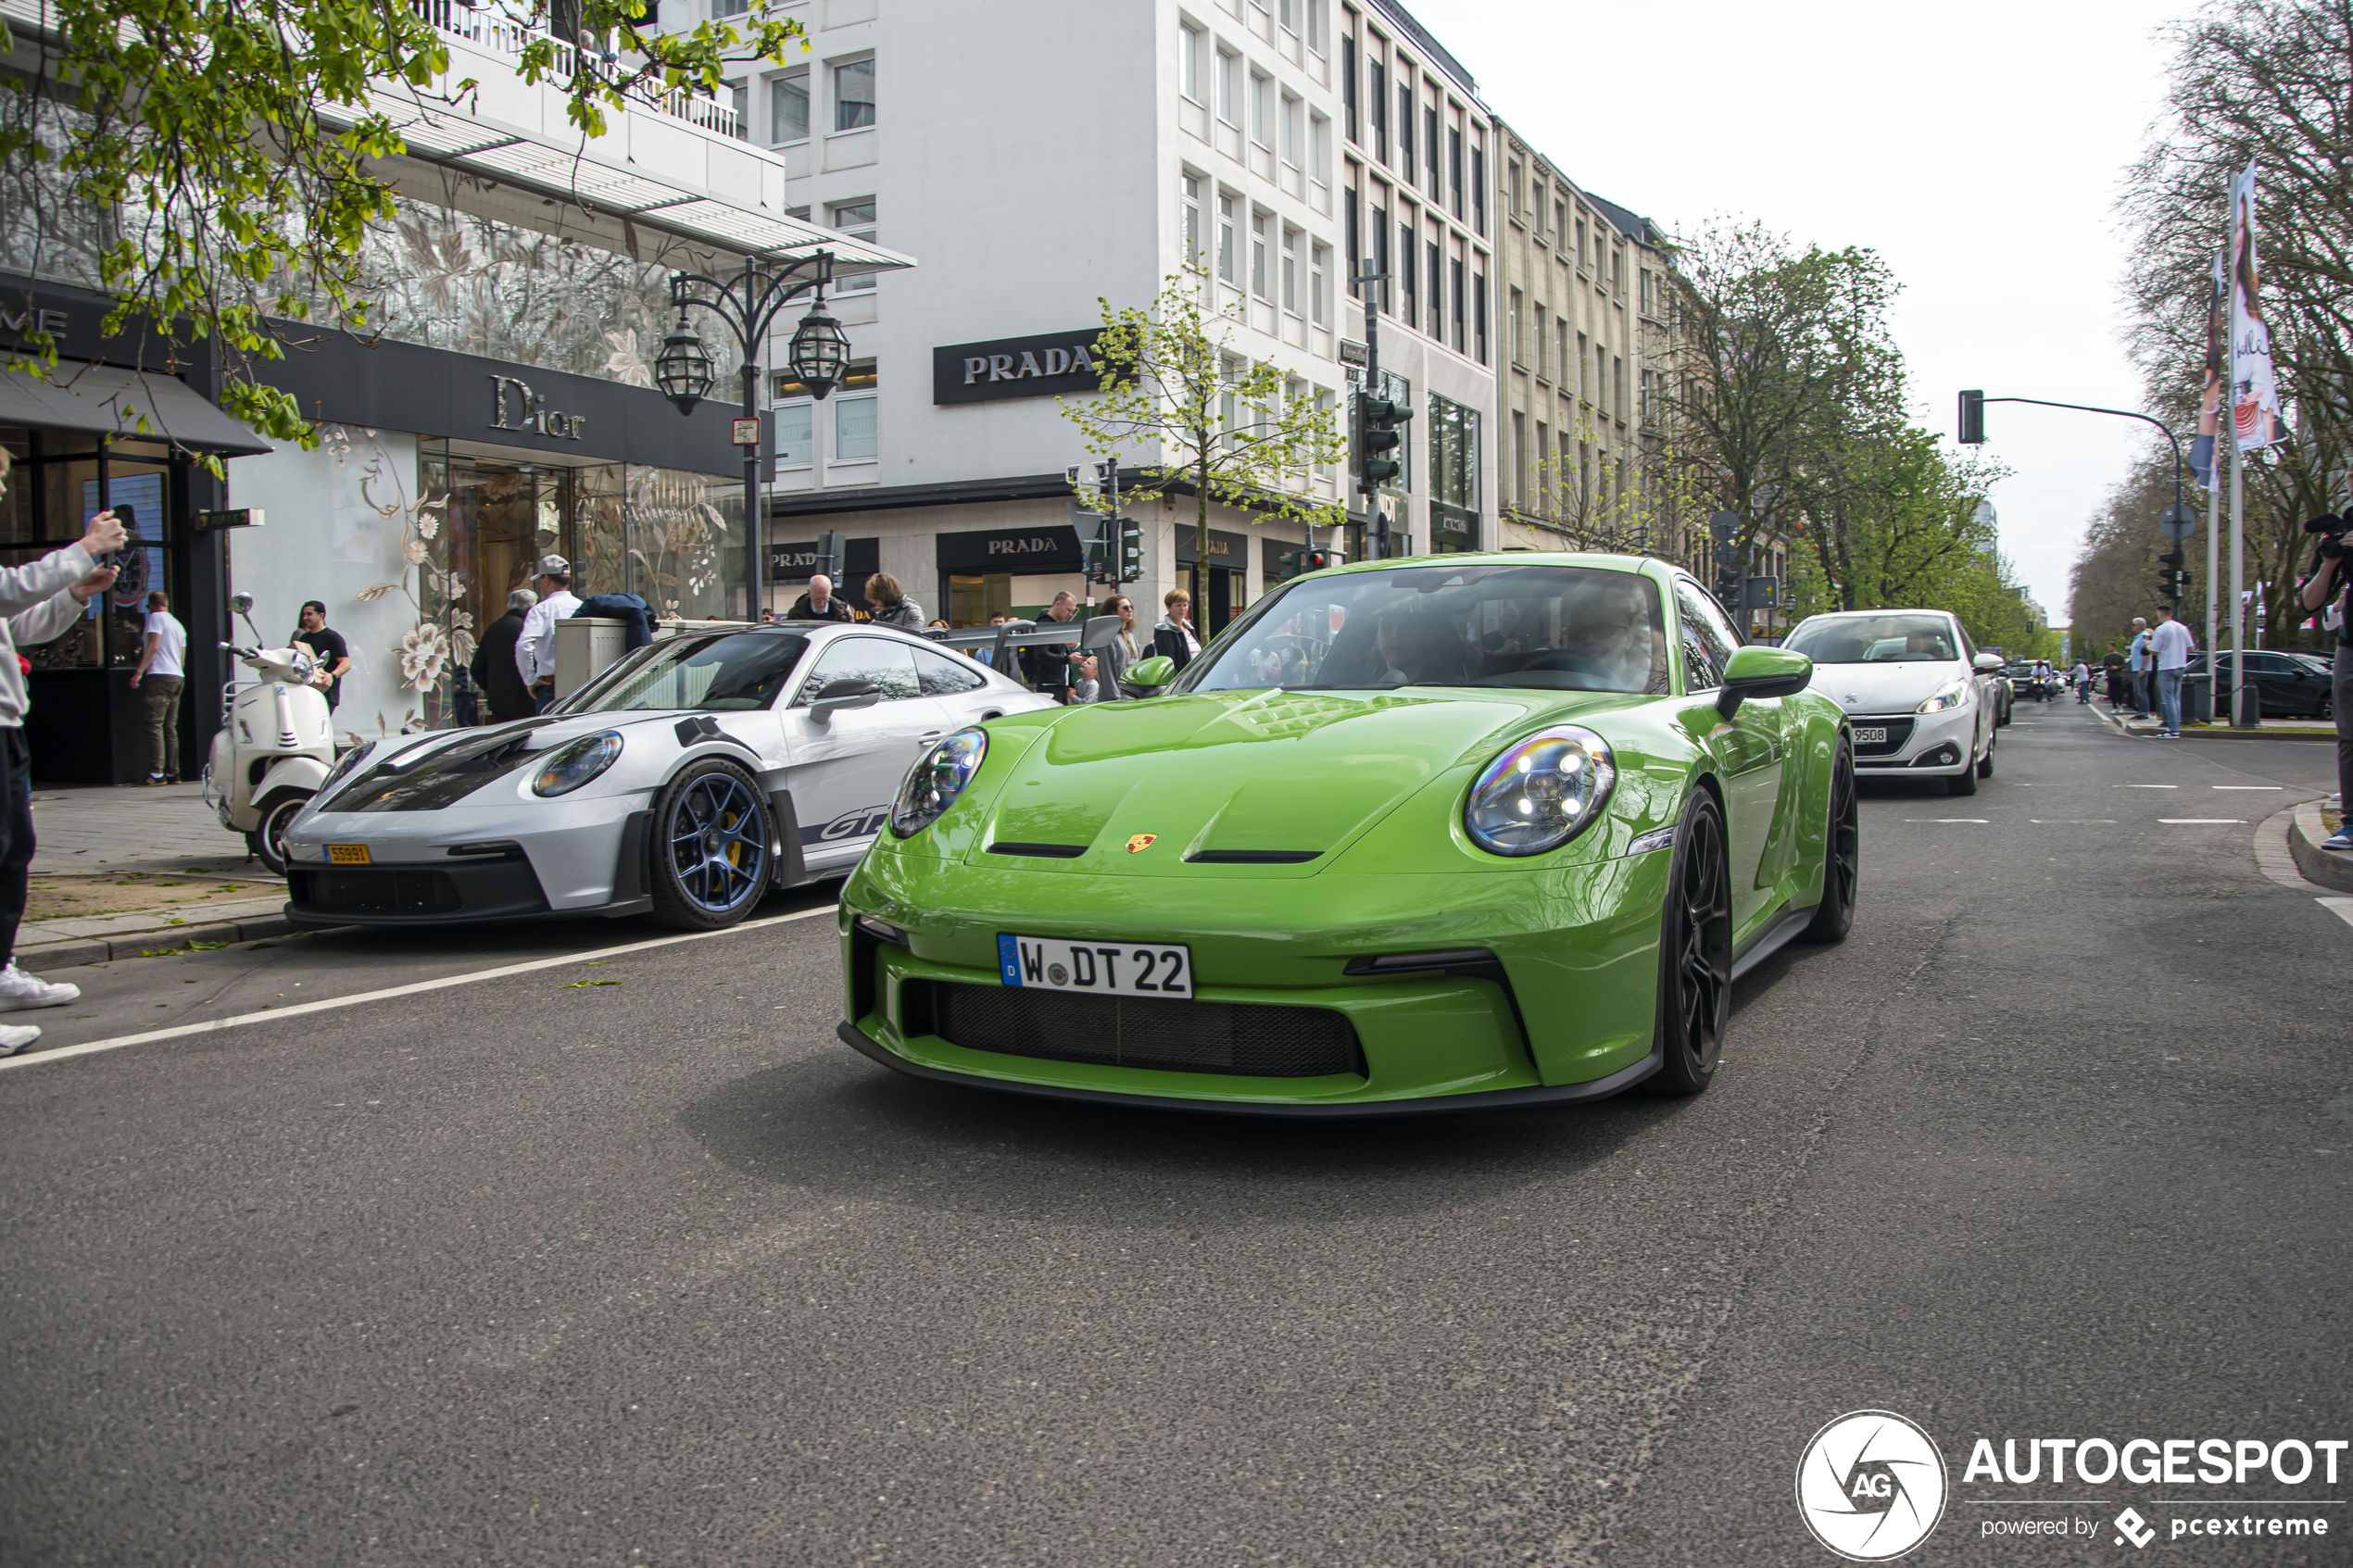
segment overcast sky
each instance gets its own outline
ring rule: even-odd
[[[1580,184],[1676,230],[1721,213],[1759,220],[1804,243],[1878,249],[1904,287],[1892,314],[1923,423],[1950,436],[1957,389],[2137,408],[2142,389],[2120,345],[2123,241],[2112,203],[2160,105],[2166,56],[2151,33],[2193,6],[2088,0],[1976,0],[1962,9],[1843,0],[1689,0],[1676,6],[1525,0],[1405,0],[1408,6],[1476,78],[1486,101]],[[2005,549],[2055,621],[2066,621],[2066,579],[2086,521],[2151,430],[2127,420],[2003,405],[1988,409],[1989,450],[2015,471],[1994,493]]]

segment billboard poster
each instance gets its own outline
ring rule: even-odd
[[[2233,185],[2232,206],[2232,267],[2233,422],[2238,451],[2259,450],[2285,437],[2269,328],[2261,313],[2256,222],[2256,169],[2252,162]]]
[[[2215,486],[2217,438],[2227,376],[2228,291],[2227,250],[2216,252],[2206,323],[2205,378],[2190,461],[2197,484],[2210,490]]]

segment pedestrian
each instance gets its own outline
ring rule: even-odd
[[[571,592],[572,570],[566,558],[552,553],[540,559],[533,585],[539,597],[527,613],[515,646],[514,663],[533,700],[535,712],[542,711],[555,700],[555,621],[571,617],[582,602]]]
[[[2347,533],[2323,534],[2314,572],[2301,586],[2300,604],[2307,612],[2319,613],[2324,633],[2333,632],[2335,639],[2332,670],[2334,719],[2340,789],[2338,802],[2344,824],[2320,847],[2336,851],[2353,851],[2353,578],[2346,568]],[[2330,517],[2319,521],[2334,526],[2340,520]]]
[[[2127,682],[2127,661],[2115,641],[2110,639],[2101,663],[2106,694],[2113,709],[2120,713]]]
[[[485,698],[492,721],[504,722],[529,717],[535,712],[534,701],[518,668],[515,651],[528,612],[537,601],[537,595],[529,589],[517,589],[509,595],[506,610],[484,630],[469,670]]]
[[[1103,605],[1103,613],[1119,617],[1120,626],[1113,641],[1097,653],[1097,660],[1101,672],[1101,701],[1124,700],[1137,695],[1126,685],[1126,672],[1147,655],[1152,644],[1139,626],[1133,600],[1125,595],[1115,595]]]
[[[78,985],[48,983],[18,969],[13,948],[29,895],[29,868],[36,847],[30,797],[30,754],[21,725],[28,707],[27,683],[14,647],[18,639],[33,646],[57,637],[82,620],[89,600],[104,594],[117,579],[116,568],[97,565],[97,558],[124,547],[126,532],[112,511],[101,510],[89,519],[82,539],[24,565],[0,569],[0,1011],[58,1006],[79,998]],[[37,1026],[0,1025],[0,1056],[14,1055],[41,1038]]]
[[[2134,718],[2148,718],[2151,670],[2148,623],[2145,619],[2137,617],[2133,621],[2134,634],[2130,646],[2129,657],[2133,696]]]
[[[2158,622],[2150,633],[2149,647],[2162,725],[2160,738],[2181,738],[2181,687],[2195,640],[2188,627],[2177,620],[2170,604],[2158,608]]]
[[[1202,649],[1192,625],[1192,606],[1189,592],[1180,587],[1171,589],[1164,597],[1165,615],[1154,629],[1153,644],[1156,654],[1171,659],[1180,672]]]
[[[339,703],[341,680],[351,665],[346,640],[327,626],[324,602],[316,599],[306,602],[300,608],[297,632],[289,639],[290,646],[308,648],[316,667],[312,682],[325,689],[331,714]]]
[[[2079,705],[2088,705],[2091,699],[2092,676],[2090,668],[2084,658],[2079,657],[2073,668],[2071,681],[2076,692]]]
[[[823,573],[811,576],[807,590],[787,608],[784,620],[790,621],[852,621],[855,614],[847,602],[834,595],[831,580]]]
[[[1066,705],[1072,701],[1076,671],[1076,643],[1042,645],[1026,649],[1022,659],[1035,689]],[[1069,591],[1058,593],[1038,623],[1039,630],[1073,620],[1076,598]]]
[[[181,782],[179,708],[184,685],[185,628],[169,611],[168,596],[160,590],[148,593],[141,658],[128,683],[133,690],[143,689],[143,716],[148,742],[150,766],[145,784],[153,787]]]
[[[996,650],[993,645],[972,649],[972,657],[978,662],[986,666],[994,667]],[[988,625],[992,628],[1002,626],[1011,619],[1006,613],[999,612],[988,617]]]
[[[874,608],[871,619],[875,623],[894,625],[912,631],[923,628],[926,621],[920,604],[907,596],[898,579],[889,573],[875,573],[867,580],[866,599]]]

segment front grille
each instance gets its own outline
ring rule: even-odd
[[[1885,718],[1853,717],[1850,721],[1856,728],[1884,728],[1887,737],[1884,742],[1867,744],[1856,742],[1854,750],[1857,759],[1891,756],[1900,751],[1911,737],[1916,721],[1911,716]]]
[[[901,985],[901,1028],[909,1035],[930,1034],[962,1047],[1035,1059],[1160,1070],[1267,1077],[1304,1077],[1340,1073],[1366,1074],[1353,1026],[1343,1013],[1327,1008],[1091,996],[996,985],[910,980]]]
[[[346,870],[298,871],[290,874],[290,893],[294,902],[324,910],[363,914],[424,914],[455,912],[463,903],[453,878],[445,871],[393,869]]]

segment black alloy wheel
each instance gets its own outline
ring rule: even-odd
[[[651,894],[653,916],[663,924],[688,930],[714,930],[732,925],[746,918],[766,894],[771,873],[773,830],[768,802],[749,775],[728,760],[707,758],[684,769],[659,796],[651,837]]]
[[[1850,744],[1842,736],[1831,778],[1824,851],[1824,880],[1822,899],[1800,939],[1810,943],[1831,944],[1843,941],[1850,931],[1856,906],[1859,871],[1859,825],[1857,794]]]
[[[1667,1097],[1689,1097],[1705,1090],[1717,1071],[1729,1018],[1731,985],[1731,920],[1729,863],[1722,814],[1711,794],[1695,788],[1680,822],[1663,919],[1660,989],[1655,1039],[1663,1066],[1643,1084],[1648,1093]]]
[[[311,800],[309,794],[275,796],[265,807],[258,828],[245,835],[249,852],[272,876],[283,876],[288,864],[284,842],[285,834],[293,820]]]

